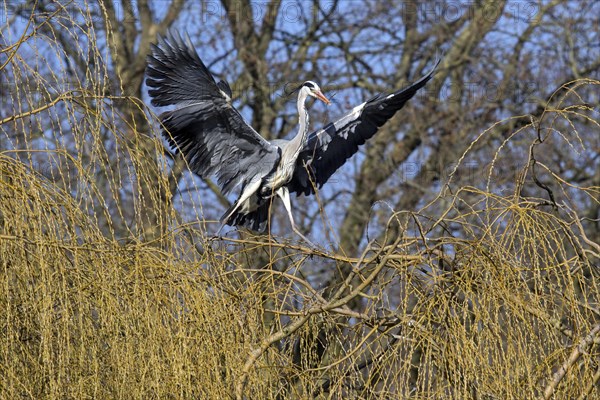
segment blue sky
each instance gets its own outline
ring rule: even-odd
[[[377,49],[371,55],[364,57],[373,75],[367,78],[377,82],[377,75],[386,76],[394,73],[394,68],[401,55],[401,48],[396,52],[387,48],[392,41],[402,41],[403,29],[380,30],[374,27],[354,32],[350,29],[341,33],[339,37],[325,32],[319,36],[320,42],[331,42],[315,65],[307,64],[296,66],[303,73],[298,78],[319,80],[320,71],[327,71],[328,80],[319,82],[326,94],[334,97],[334,104],[327,108],[318,102],[311,107],[312,126],[316,129],[328,121],[341,116],[352,106],[359,104],[372,94],[357,88],[350,88],[341,93],[328,90],[328,86],[334,86],[341,79],[352,79],[348,64],[335,44],[340,40],[348,42],[352,40],[352,50],[358,54],[365,49]],[[188,31],[205,63],[212,66],[212,70],[231,80],[240,74],[242,66],[236,58],[231,37],[227,32],[228,18],[219,1],[191,2],[175,25],[176,29]],[[494,45],[496,62],[501,62],[515,42],[518,34],[537,17],[541,2],[511,1],[504,10],[509,14],[503,16],[496,31],[488,35],[486,40]],[[404,13],[416,13],[419,19],[432,24],[449,23],[465,16],[472,17],[472,1],[455,1],[446,3],[434,2],[429,6],[419,2],[415,9],[412,2],[393,2],[388,14],[381,20],[391,27],[401,25],[399,18]],[[289,37],[304,32],[313,12],[323,19],[321,11],[313,9],[313,1],[282,1],[277,27]],[[360,23],[369,18],[369,8],[375,8],[382,3],[345,0],[340,2],[331,16],[334,23],[345,24]],[[338,202],[346,203],[354,181],[349,179],[360,165],[364,153],[359,153],[338,172],[324,189],[322,194],[326,197],[339,190],[342,184],[347,191]],[[56,62],[56,70],[63,71],[66,65],[61,57],[56,57],[53,50],[45,49],[43,39],[27,43],[20,51],[21,56],[34,60],[37,67],[42,68]],[[543,89],[550,87],[556,78],[540,71],[538,82],[517,82],[512,86],[513,94],[523,94],[526,108],[529,94],[542,94]],[[474,70],[474,75],[470,81],[464,83],[473,97],[488,97],[491,102],[506,94],[494,92],[498,87],[481,85]],[[407,178],[422,166],[428,156],[427,149],[413,155],[399,174]],[[272,75],[265,78],[274,99],[282,95],[286,82],[286,76],[271,71]],[[290,53],[276,39],[269,49],[269,57],[274,66],[285,61]],[[267,2],[258,0],[254,5],[252,16],[240,14],[240,18],[250,18],[259,26],[267,10]],[[17,18],[9,31],[3,30],[3,41],[12,41],[24,28],[26,21]],[[600,16],[600,1],[589,10],[577,10],[578,2],[574,1],[563,11],[576,19],[578,12],[593,13],[597,7]],[[170,1],[158,0],[150,3],[159,17],[166,12]],[[330,206],[329,213],[338,221],[344,208],[336,202]],[[68,6],[69,16],[77,15],[83,2],[77,1]],[[544,38],[551,33],[542,31],[531,46],[544,46]],[[447,82],[439,101],[453,101],[448,96],[451,83]],[[295,114],[295,101],[290,97],[285,113]],[[122,19],[136,23],[135,18],[117,7]],[[495,18],[498,10],[491,8],[485,12],[484,17]],[[247,106],[241,110],[247,120],[251,120],[251,111]],[[80,44],[84,49],[87,44],[85,35],[80,35]],[[598,56],[599,48],[591,48],[591,57]],[[61,91],[60,85],[54,89],[50,84],[49,92]],[[246,97],[245,88],[233,88]],[[12,14],[4,9],[2,16],[10,18]],[[319,43],[313,43],[308,54],[314,51]],[[323,8],[329,8],[332,2],[325,0]],[[210,207],[214,200],[209,198],[205,203]],[[68,84],[64,77],[56,80]],[[103,38],[99,37],[98,42],[102,48]],[[502,83],[502,76],[497,76],[498,83]],[[149,100],[144,92],[143,100]],[[358,74],[365,74],[364,68]],[[292,134],[296,127],[290,127]]]

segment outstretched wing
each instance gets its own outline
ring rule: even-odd
[[[358,151],[359,146],[363,144],[376,133],[381,126],[385,123],[413,97],[431,78],[439,62],[439,60],[430,72],[408,87],[388,95],[379,94],[362,104],[354,108],[349,114],[319,130],[311,133],[305,146],[299,155],[293,177],[288,186],[290,191],[308,195],[314,192],[313,182],[320,188],[346,160]]]
[[[273,169],[280,157],[278,148],[267,141],[245,122],[242,116],[231,104],[231,89],[225,81],[217,82],[199,57],[188,36],[184,41],[179,34],[171,30],[167,34],[165,38],[159,36],[157,45],[152,45],[152,54],[148,56],[147,83],[153,106],[174,106],[173,110],[161,114],[161,121],[164,127],[163,134],[172,146],[183,153],[192,171],[205,178],[215,174],[224,194],[228,193],[240,183],[245,184],[254,179],[261,179]]]

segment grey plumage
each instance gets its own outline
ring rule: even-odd
[[[245,185],[253,179],[260,179],[267,175],[278,163],[280,156],[279,149],[268,142],[243,120],[242,116],[231,104],[231,90],[228,84],[223,81],[217,83],[197,54],[189,38],[185,40],[171,30],[166,38],[159,38],[158,45],[152,45],[152,54],[148,59],[147,78],[146,83],[151,88],[149,92],[154,106],[176,106],[174,110],[161,114],[161,121],[164,127],[164,135],[171,145],[184,154],[192,171],[203,177],[215,176],[225,195],[241,184]]]
[[[185,40],[172,29],[152,47],[152,54],[148,57],[147,78],[152,105],[161,107],[170,106],[175,108],[162,114],[163,134],[172,146],[184,155],[192,171],[204,178],[215,175],[225,195],[237,187],[241,187],[239,198],[223,216],[222,224],[246,227],[261,232],[266,229],[271,199],[276,194],[284,201],[293,230],[308,241],[296,228],[291,211],[289,192],[308,195],[314,192],[313,182],[319,187],[387,121],[432,78],[435,68],[411,86],[388,95],[378,95],[365,102],[337,121],[308,135],[308,116],[304,103],[308,95],[329,103],[315,82],[307,81],[299,88],[297,105],[300,118],[299,133],[290,141],[279,140],[267,141],[245,122],[240,114],[231,104],[232,90],[225,81],[216,81],[199,57],[188,36]]]
[[[297,165],[292,181],[288,184],[290,192],[308,195],[314,193],[314,183],[320,189],[334,173],[369,139],[399,110],[430,80],[440,60],[438,60],[430,72],[411,85],[388,95],[378,94],[362,104],[356,107],[347,115],[310,134],[306,145],[297,160]]]

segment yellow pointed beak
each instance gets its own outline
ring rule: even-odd
[[[317,91],[316,93],[315,91],[315,96],[326,104],[329,105],[331,103],[329,99],[327,99],[321,91]]]

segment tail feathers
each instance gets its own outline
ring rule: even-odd
[[[239,207],[237,211],[233,211],[236,205],[235,202],[225,213],[221,219],[221,224],[242,227],[261,233],[265,232],[268,220],[269,202],[264,202],[255,210],[248,213],[244,214]]]

